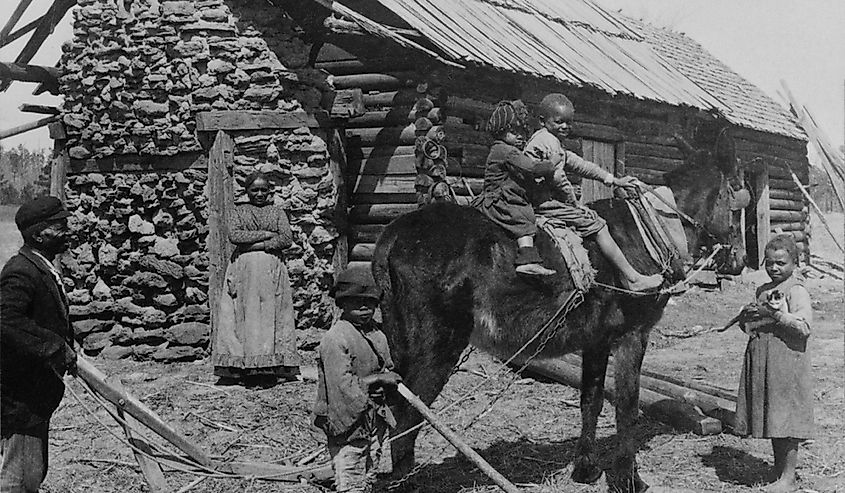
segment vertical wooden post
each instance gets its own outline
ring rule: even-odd
[[[207,186],[209,210],[208,222],[209,230],[207,245],[209,256],[209,279],[208,298],[211,321],[211,339],[213,344],[219,318],[218,314],[220,295],[224,286],[226,270],[233,250],[229,238],[228,224],[234,204],[233,182],[234,154],[234,142],[231,136],[220,129],[209,152]]]
[[[746,213],[746,209],[741,209],[739,212],[739,220],[741,235],[741,243],[743,250],[747,253],[747,240],[746,236],[747,226]],[[742,167],[738,167],[738,176],[741,183],[745,186],[745,169]],[[737,161],[737,165],[740,166],[738,160]]]
[[[337,202],[335,208],[333,220],[339,234],[336,244],[336,249],[333,259],[333,267],[337,273],[347,266],[349,253],[348,236],[349,223],[348,214],[349,201],[347,196],[346,183],[347,162],[345,149],[340,132],[336,129],[328,129],[327,135],[330,157],[330,171],[332,175],[333,183],[337,191]]]
[[[50,195],[57,197],[64,203],[66,196],[65,190],[67,179],[67,170],[69,163],[69,157],[68,152],[65,146],[65,140],[55,140],[53,156],[51,158]]]
[[[766,163],[756,175],[755,183],[755,187],[757,194],[756,213],[757,217],[757,234],[758,268],[761,266],[764,258],[765,247],[768,242],[771,230],[770,207],[770,199],[769,174],[768,165]]]

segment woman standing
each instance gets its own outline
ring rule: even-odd
[[[233,259],[228,268],[220,302],[220,309],[213,347],[214,374],[224,379],[239,380],[248,385],[273,386],[280,377],[293,381],[298,373],[299,356],[296,350],[294,314],[291,288],[282,250],[292,244],[292,232],[284,208],[272,204],[272,190],[269,179],[263,173],[254,173],[247,178],[244,184],[249,202],[235,208],[229,227],[229,239],[235,246]]]

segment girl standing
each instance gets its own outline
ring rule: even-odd
[[[282,250],[292,244],[292,232],[284,208],[272,204],[272,190],[269,179],[263,173],[254,173],[247,178],[244,184],[249,202],[235,208],[229,228],[229,239],[235,246],[233,260],[228,267],[220,305],[218,325],[213,346],[214,374],[221,377],[238,380],[250,385],[271,386],[281,377],[291,380],[295,379],[298,372],[299,358],[296,348],[294,313],[291,288]]]
[[[810,295],[794,273],[798,263],[798,249],[791,235],[779,235],[772,239],[765,248],[765,269],[772,281],[757,288],[755,302],[745,306],[742,312],[744,329],[750,336],[746,351],[738,395],[736,417],[736,431],[741,435],[771,439],[774,457],[774,471],[778,479],[765,489],[771,492],[789,492],[798,490],[796,472],[798,447],[800,442],[811,437],[813,433],[813,398],[810,354],[808,350],[812,312]]]

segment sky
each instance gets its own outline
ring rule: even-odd
[[[806,106],[833,143],[838,147],[845,139],[845,29],[841,28],[845,20],[845,0],[593,0],[604,8],[687,34],[742,76],[759,87],[776,101],[782,104],[780,80],[785,80],[795,97]],[[4,93],[0,93],[0,129],[7,129],[44,116],[21,113],[17,108],[22,103],[58,105],[60,99],[47,95],[31,96],[36,85],[16,82]],[[70,12],[34,57],[32,64],[55,65],[60,57],[61,44],[72,37]],[[31,148],[52,147],[45,127],[0,142],[5,147],[13,147],[20,143]],[[17,26],[21,26],[45,12],[52,0],[34,0]],[[13,61],[26,42],[26,37],[0,49],[0,61]],[[17,4],[18,0],[0,0],[0,24],[4,24]]]

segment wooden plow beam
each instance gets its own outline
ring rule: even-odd
[[[184,472],[223,478],[250,478],[270,481],[297,482],[304,480],[326,480],[332,477],[331,464],[319,464],[314,466],[294,467],[269,463],[226,461],[208,455],[198,445],[186,438],[140,401],[126,391],[116,378],[107,376],[84,357],[78,356],[77,361],[78,376],[92,393],[115,406],[114,416],[126,434],[147,484],[152,492],[172,491],[163,475],[162,465]],[[138,422],[186,455],[177,456],[155,452],[150,443],[135,431],[134,427]]]

